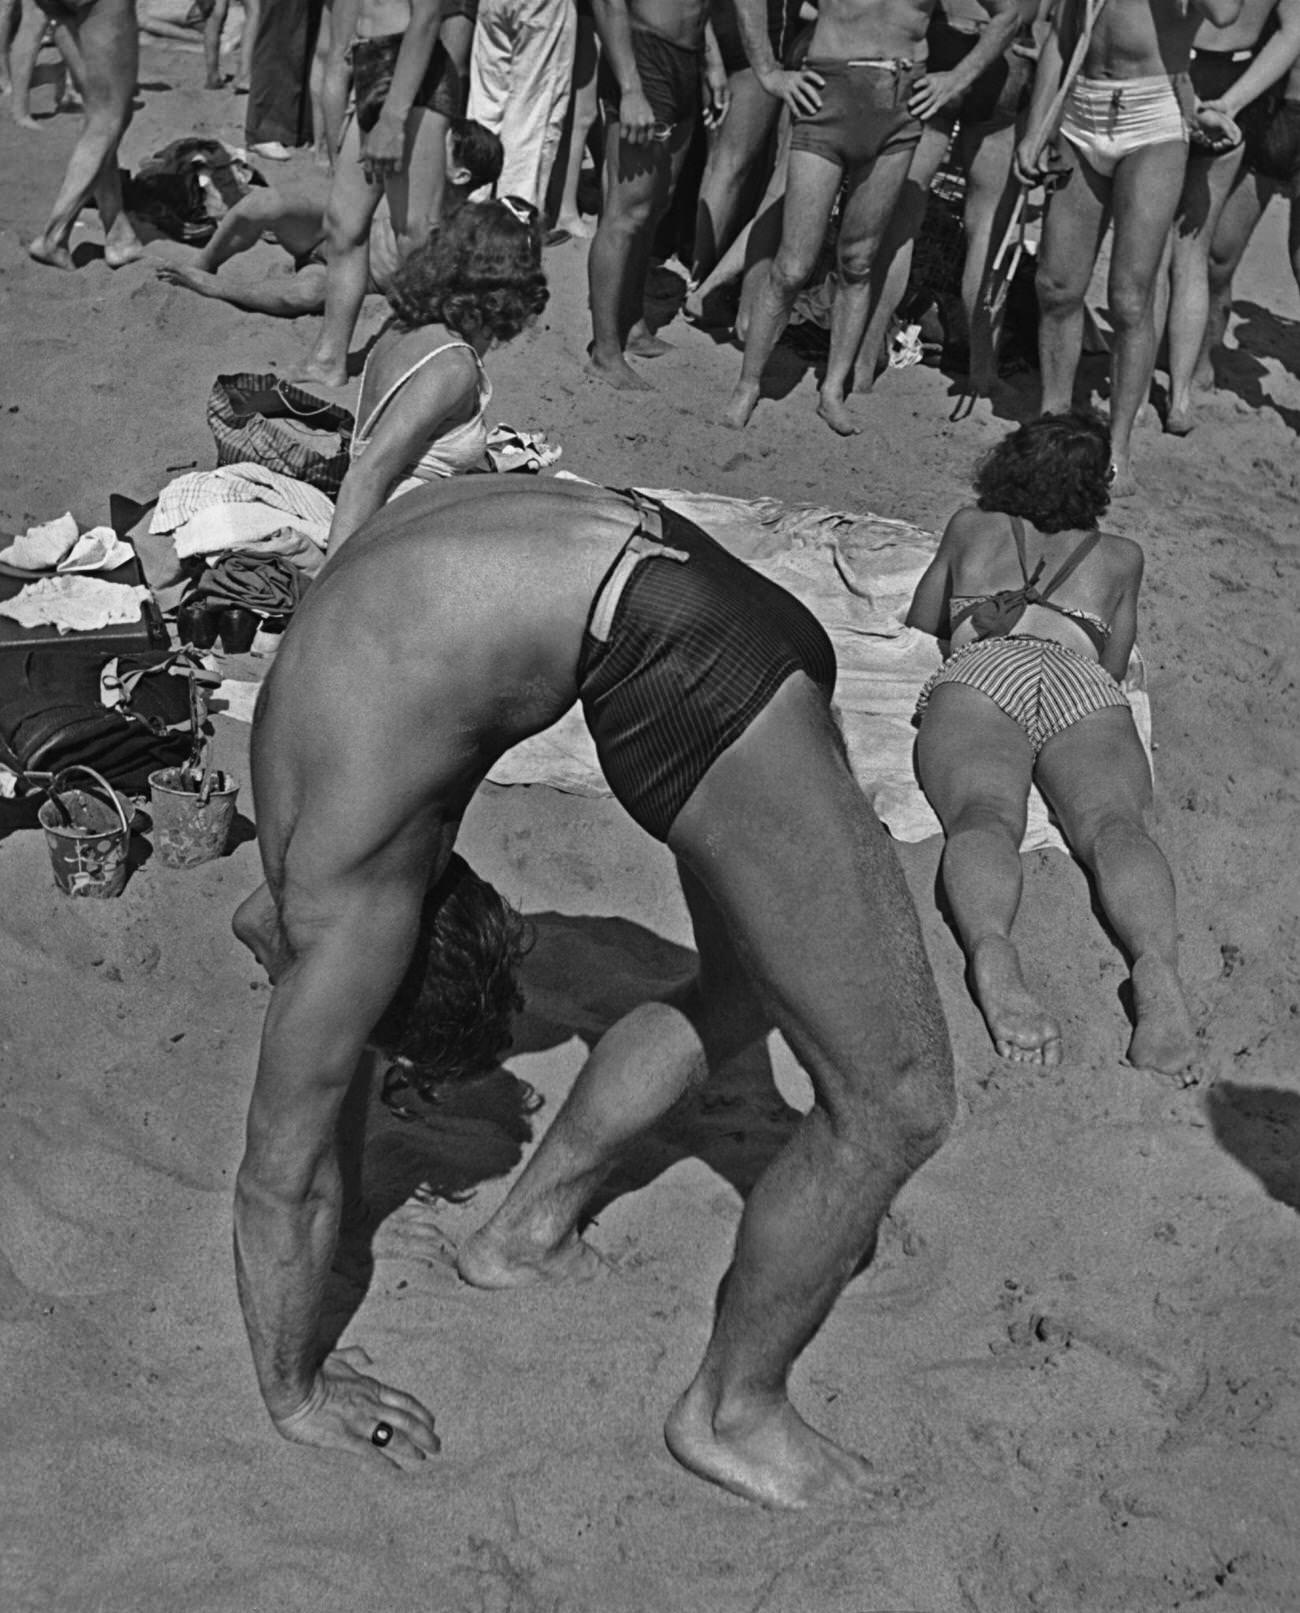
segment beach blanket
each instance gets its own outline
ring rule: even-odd
[[[921,841],[942,830],[918,783],[913,760],[916,731],[911,720],[922,685],[942,660],[936,639],[903,624],[915,587],[937,548],[937,537],[908,522],[816,506],[792,506],[775,499],[752,500],[647,487],[640,490],[692,520],[732,552],[793,593],[815,613],[833,641],[839,669],[836,696],[852,772],[880,818],[897,840]],[[489,773],[489,782],[506,786],[539,784],[588,797],[609,796],[580,707],[574,707],[558,724],[509,751]],[[1023,849],[1065,846],[1036,789],[1031,795]],[[1150,719],[1141,657],[1135,650],[1125,684],[1139,732],[1150,756]],[[217,695],[231,716],[251,716],[253,685],[226,682]]]

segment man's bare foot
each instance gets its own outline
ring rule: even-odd
[[[887,1490],[865,1459],[840,1447],[806,1424],[786,1399],[771,1406],[756,1406],[743,1416],[725,1420],[716,1412],[697,1380],[674,1406],[665,1424],[665,1439],[672,1454],[686,1469],[736,1494],[766,1506],[797,1510],[820,1504],[835,1504]]]
[[[1043,1010],[1024,983],[1018,952],[1011,941],[1001,936],[987,936],[975,945],[971,960],[977,1003],[984,1017],[999,1056],[1014,1062],[1037,1063],[1049,1068],[1059,1064],[1061,1053],[1060,1027],[1054,1019]]]
[[[1192,384],[1195,391],[1210,392],[1215,389],[1216,381],[1215,373],[1212,361],[1208,357],[1199,360],[1193,373]]]
[[[642,358],[655,358],[673,350],[673,345],[650,331],[649,327],[642,322],[633,328],[627,339],[626,350],[631,355]]]
[[[104,247],[105,263],[112,269],[118,269],[138,260],[144,255],[144,248],[134,234],[107,238]]]
[[[312,354],[294,378],[296,381],[329,387],[341,387],[346,385],[348,378],[346,357],[336,361],[321,359]]]
[[[1190,399],[1180,402],[1170,402],[1165,416],[1164,429],[1167,434],[1182,437],[1188,435],[1194,428],[1195,422]]]
[[[27,250],[30,257],[40,263],[68,271],[74,270],[75,266],[67,244],[51,245],[43,235],[35,238],[28,244]]]
[[[1116,458],[1112,461],[1111,470],[1110,499],[1115,500],[1135,497],[1139,491],[1139,485],[1134,476],[1128,460]]]
[[[851,413],[846,398],[822,391],[819,395],[817,414],[840,436],[850,436],[858,434],[862,431],[861,422]]]
[[[163,282],[184,287],[204,296],[212,297],[217,295],[218,280],[216,275],[200,270],[193,266],[167,263],[161,263],[156,266],[156,276]]]
[[[517,1236],[513,1239],[495,1231],[491,1221],[462,1244],[457,1256],[457,1267],[462,1279],[473,1286],[486,1289],[505,1289],[561,1281],[589,1281],[603,1274],[609,1268],[603,1257],[575,1234],[567,1235],[558,1245]]]
[[[654,391],[653,386],[629,366],[622,352],[610,356],[598,355],[593,346],[588,348],[587,372],[604,381],[618,390],[633,391]]]
[[[743,429],[748,423],[756,406],[759,396],[759,384],[742,379],[737,384],[721,418],[722,423],[736,429]]]
[[[555,228],[564,231],[573,239],[589,239],[594,235],[595,227],[591,221],[580,215],[574,214],[563,214],[556,218]]]
[[[1176,1076],[1184,1075],[1192,1064],[1195,1047],[1193,1023],[1182,985],[1175,968],[1163,959],[1148,954],[1135,960],[1131,975],[1136,1011],[1136,1027],[1128,1049],[1128,1062],[1134,1066]]]

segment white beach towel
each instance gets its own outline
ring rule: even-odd
[[[151,596],[146,587],[112,583],[102,578],[83,576],[59,576],[40,579],[24,587],[10,600],[0,604],[0,613],[28,628],[53,624],[60,632],[97,630],[111,625],[134,624],[140,620],[141,604]]]

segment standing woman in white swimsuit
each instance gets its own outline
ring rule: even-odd
[[[541,264],[541,229],[535,208],[513,197],[484,203],[464,205],[399,266],[385,295],[394,313],[368,353],[356,411],[357,425],[350,449],[351,465],[341,487],[330,534],[330,554],[387,501],[427,482],[470,471],[487,469],[485,411],[493,393],[482,360],[490,347],[510,341],[541,313],[549,296]]]

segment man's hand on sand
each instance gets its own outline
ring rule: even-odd
[[[368,1353],[356,1346],[332,1352],[319,1370],[308,1401],[290,1414],[271,1418],[280,1434],[289,1441],[387,1461],[405,1471],[414,1471],[441,1447],[432,1415],[416,1398],[383,1384],[357,1370],[372,1365]],[[374,1435],[391,1429],[387,1438],[376,1442]]]
[[[962,88],[955,73],[936,72],[923,74],[916,82],[908,101],[908,109],[912,116],[922,120],[928,120],[962,93]]]
[[[402,172],[405,160],[405,123],[391,118],[382,113],[375,124],[362,138],[360,160],[368,182],[377,184]]]
[[[822,103],[821,90],[824,84],[823,76],[810,69],[787,70],[776,67],[760,76],[762,87],[771,95],[782,101],[793,115],[811,116],[820,111]]]

